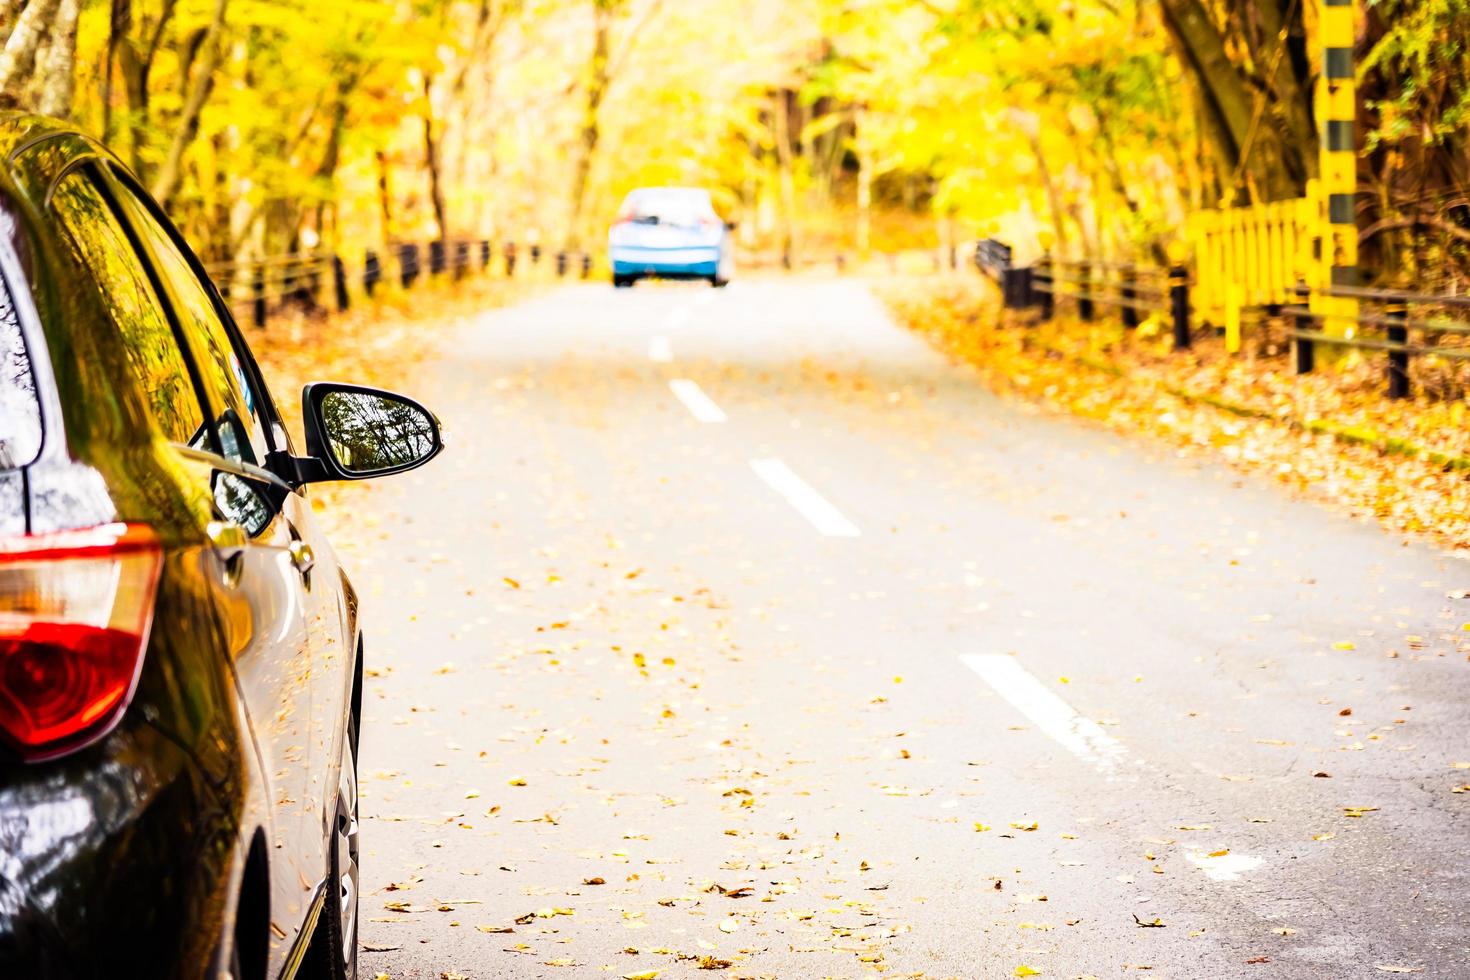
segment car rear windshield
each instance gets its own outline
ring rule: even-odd
[[[625,210],[627,217],[635,222],[692,227],[715,218],[714,211],[707,195],[696,192],[682,192],[661,191],[657,192],[635,192],[629,197]]]
[[[0,276],[0,469],[17,469],[33,462],[40,450],[42,438],[42,418],[33,372],[9,284]]]

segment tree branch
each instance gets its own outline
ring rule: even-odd
[[[200,116],[213,88],[215,72],[219,61],[220,37],[224,29],[228,0],[217,0],[213,16],[201,45],[203,51],[193,84],[190,89],[169,149],[152,188],[153,195],[162,206],[167,207],[181,180],[183,156],[197,134]]]

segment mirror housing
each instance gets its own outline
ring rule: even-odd
[[[427,463],[442,451],[444,444],[441,426],[436,416],[416,400],[382,389],[336,382],[312,382],[303,387],[302,404],[307,457],[295,459],[298,484],[336,480],[359,480],[405,472]]]

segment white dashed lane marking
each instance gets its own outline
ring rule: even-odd
[[[1107,733],[1096,722],[1082,716],[1029,672],[1012,655],[961,655],[960,660],[1014,707],[1033,722],[1045,734],[1105,774],[1112,774],[1128,756],[1123,745]]]
[[[726,414],[715,402],[706,395],[697,383],[688,379],[671,379],[668,384],[674,394],[698,421],[710,423],[721,423],[727,420]]]
[[[1206,854],[1199,852],[1191,852],[1185,855],[1189,861],[1204,872],[1206,876],[1215,881],[1225,882],[1238,880],[1242,874],[1259,868],[1264,862],[1261,858],[1226,851],[1225,853]]]
[[[751,467],[770,487],[780,494],[822,534],[835,537],[858,537],[861,533],[859,528],[850,521],[834,506],[779,459],[773,458],[751,459]]]
[[[1012,655],[961,655],[960,660],[1044,733],[1105,775],[1115,776],[1126,763],[1139,768],[1144,763],[1131,757],[1123,744],[1105,732],[1099,724],[1081,715],[1028,671]],[[1222,849],[1212,852],[1193,850],[1185,852],[1184,857],[1213,881],[1230,882],[1264,865],[1263,859]]]

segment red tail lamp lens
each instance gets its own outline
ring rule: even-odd
[[[0,540],[0,737],[24,758],[35,762],[74,749],[103,733],[122,713],[136,685],[148,639],[162,557],[161,547],[153,530],[143,525],[115,524],[81,530]]]

